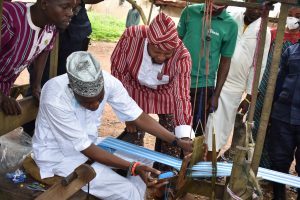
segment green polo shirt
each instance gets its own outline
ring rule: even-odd
[[[192,61],[191,84],[191,88],[202,87],[206,87],[206,75],[205,52],[205,43],[204,46],[204,51],[203,56],[200,63],[200,70],[197,85],[197,80],[199,60],[200,55],[202,27],[202,20],[204,16],[204,4],[195,4],[185,8],[182,12],[178,25],[177,30],[179,35],[183,40],[183,42],[189,51],[191,55]],[[209,65],[208,81],[207,86],[215,86],[215,80],[217,72],[219,65],[220,56],[228,57],[232,57],[235,48],[238,30],[237,24],[231,16],[225,10],[217,16],[212,16],[211,25],[211,39],[210,44]]]

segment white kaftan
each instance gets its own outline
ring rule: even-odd
[[[235,50],[231,62],[229,73],[221,91],[218,103],[218,108],[215,113],[209,115],[206,126],[206,142],[208,145],[208,150],[212,152],[212,127],[214,127],[216,138],[216,147],[217,151],[225,145],[233,128],[238,107],[241,101],[242,96],[244,93],[251,94],[252,90],[252,86],[255,70],[252,64],[254,55],[260,26],[261,18],[260,18],[253,22],[244,30],[244,15],[245,9],[243,8],[239,9],[235,8],[232,13],[229,6],[229,12],[238,24],[238,36]],[[261,80],[266,64],[271,41],[270,29],[267,29],[265,45],[260,78]]]
[[[41,93],[40,106],[36,122],[36,126],[35,133],[33,137],[33,145],[34,159],[40,169],[41,178],[51,177],[55,175],[66,176],[81,164],[85,163],[89,159],[80,152],[88,147],[93,143],[97,144],[99,140],[97,129],[106,103],[110,104],[120,121],[131,121],[136,119],[141,115],[142,111],[132,98],[128,94],[121,82],[103,70],[105,97],[96,111],[90,111],[80,106],[76,100],[72,91],[68,86],[69,80],[66,74],[54,78],[48,81],[44,86]],[[129,200],[127,199],[137,200],[144,199],[144,195],[146,187],[140,177],[133,177],[125,178],[117,174],[108,167],[99,163],[95,163],[91,165],[95,169],[97,176],[90,182],[90,193],[97,197],[109,200],[120,199]],[[86,191],[87,187],[81,188]],[[139,160],[135,157],[134,160]],[[140,161],[149,164],[144,162],[145,160]]]

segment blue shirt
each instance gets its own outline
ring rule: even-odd
[[[272,113],[272,118],[288,123],[292,125],[300,125],[300,45],[299,41],[295,44],[286,49],[281,58],[280,69],[277,80]]]

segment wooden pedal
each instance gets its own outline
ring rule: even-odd
[[[47,200],[51,199],[60,200],[66,200],[78,191],[89,182],[96,176],[96,172],[94,170],[91,166],[86,164],[82,164],[74,170],[75,171],[68,176],[61,180],[63,181],[57,183],[35,199],[36,200]]]

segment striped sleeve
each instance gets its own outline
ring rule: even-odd
[[[126,76],[129,76],[128,71],[128,70],[126,67],[126,59],[127,61],[126,54],[127,56],[126,52],[128,48],[130,40],[125,36],[125,31],[121,38],[118,42],[112,54],[111,59],[111,74],[122,82],[125,88],[128,90],[128,85],[127,87],[128,81],[128,77]]]
[[[191,125],[192,121],[192,116],[191,114],[192,110],[190,100],[190,77],[192,62],[191,63],[191,58],[188,52],[187,51],[188,56],[185,56],[181,59],[177,61],[177,65],[178,71],[174,78],[174,103],[175,101],[174,106],[175,124],[178,126],[179,125]]]
[[[3,9],[2,23],[1,30],[1,49],[3,49],[8,42],[9,44],[9,41],[13,38],[14,34],[13,29],[6,14],[5,15],[6,11],[7,10]]]

